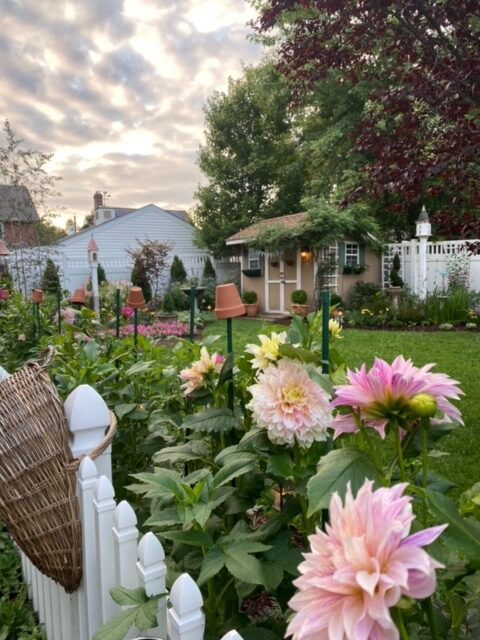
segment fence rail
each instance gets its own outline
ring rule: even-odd
[[[171,640],[203,640],[205,621],[202,595],[194,580],[186,573],[177,578],[168,595],[166,591],[167,568],[164,550],[158,538],[150,531],[140,538],[135,512],[127,501],[116,503],[111,478],[111,455],[110,446],[94,463],[87,455],[103,438],[109,422],[109,413],[105,402],[93,388],[82,384],[72,392],[65,402],[65,411],[72,441],[71,447],[73,455],[82,459],[77,475],[77,495],[82,526],[83,580],[78,591],[70,595],[59,585],[41,573],[21,551],[21,557],[23,576],[35,609],[45,627],[48,640],[91,640],[96,631],[121,610],[110,597],[109,590],[116,586],[131,588],[143,587],[148,596],[159,596],[157,613],[158,626],[145,632],[149,635]],[[230,631],[221,640],[242,640],[238,632]],[[125,639],[139,635],[139,631],[132,629]]]

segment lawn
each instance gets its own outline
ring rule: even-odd
[[[374,357],[379,356],[390,362],[397,355],[402,354],[413,359],[414,363],[419,366],[432,362],[437,364],[435,371],[446,373],[453,378],[460,381],[465,395],[460,404],[466,427],[461,427],[445,438],[440,445],[441,450],[450,454],[434,461],[435,469],[457,484],[459,492],[480,481],[480,466],[478,462],[480,451],[480,401],[479,392],[480,335],[476,333],[460,332],[436,332],[432,333],[416,332],[371,331],[349,329],[344,331],[344,337],[337,346],[351,367],[355,367],[364,362],[370,365]],[[234,347],[238,353],[245,344],[256,341],[257,333],[285,330],[286,327],[256,320],[239,319],[233,321],[234,333]],[[206,328],[205,335],[221,335],[218,345],[220,349],[225,350],[225,322],[216,322]]]

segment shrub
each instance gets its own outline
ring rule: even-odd
[[[52,260],[48,258],[46,263],[46,267],[43,276],[41,286],[44,291],[50,293],[55,293],[60,287],[60,280],[58,270],[58,268]]]
[[[378,305],[380,302],[385,307],[389,306],[387,297],[382,290],[380,286],[374,283],[368,283],[360,281],[356,281],[352,289],[349,298],[349,305],[352,309],[371,308]]]
[[[291,295],[291,300],[293,304],[297,304],[301,305],[306,304],[307,300],[307,292],[301,289],[297,290],[293,291]]]
[[[170,291],[167,291],[163,299],[162,308],[163,306],[163,311],[168,312],[166,313],[171,313],[175,311],[175,302],[173,296]]]
[[[187,278],[187,274],[182,260],[176,255],[174,255],[170,270],[170,281],[173,283],[184,283]]]
[[[330,304],[336,306],[343,306],[343,301],[341,297],[341,296],[336,293],[332,293],[330,296]]]
[[[470,311],[471,295],[465,288],[454,288],[445,296],[439,295],[436,291],[428,297],[425,303],[426,312],[426,316],[433,324],[452,323],[457,324],[467,322],[470,316]]]
[[[396,287],[404,287],[404,282],[400,275],[401,266],[400,259],[398,252],[394,256],[392,266],[390,273],[390,282],[391,286]]]
[[[152,292],[150,284],[143,260],[140,258],[136,258],[134,264],[131,276],[131,280],[133,285],[138,286],[142,289],[144,297],[146,302],[149,302],[152,298]]]
[[[164,296],[163,305],[163,309],[168,312],[175,311],[183,311],[189,309],[189,299],[186,293],[180,289],[180,283],[173,283],[168,289]],[[165,301],[167,298],[167,304],[170,308],[173,304],[173,308],[166,309],[165,305]]]
[[[204,267],[203,271],[202,278],[203,281],[207,280],[212,279],[216,280],[216,273],[209,256],[207,256]]]
[[[469,279],[470,261],[467,255],[457,253],[449,258],[447,265],[448,281],[449,290],[460,288],[464,289],[468,288]]]
[[[199,293],[197,297],[197,301],[198,305],[201,310],[212,310],[215,306],[215,301],[216,281],[214,278],[210,278],[206,279],[204,278],[201,285],[205,288]]]
[[[252,291],[245,291],[242,296],[243,302],[246,304],[255,304],[257,301],[258,297],[256,292]]]
[[[106,275],[106,273],[102,265],[98,264],[97,272],[98,278],[98,282],[99,286],[103,284],[108,282]]]

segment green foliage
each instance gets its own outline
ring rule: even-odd
[[[297,289],[299,290],[294,290],[291,295],[291,300],[293,304],[298,304],[302,305],[306,304],[308,296],[307,295],[306,291],[305,291],[301,289]]]
[[[164,296],[162,303],[162,310],[168,313],[172,313],[176,310],[175,307],[175,302],[174,297],[170,291],[167,291]]]
[[[183,284],[187,278],[187,274],[182,260],[176,255],[174,255],[170,270],[170,279],[171,283],[178,283]]]
[[[189,297],[186,292],[181,289],[180,283],[172,283],[166,292],[163,301],[163,307],[164,311],[172,312],[173,311],[183,311],[189,309]]]
[[[392,268],[390,272],[390,282],[391,286],[396,287],[403,287],[404,285],[403,279],[401,278],[400,273],[401,266],[400,261],[400,257],[397,251],[394,256],[392,264]]]
[[[287,83],[280,77],[271,64],[267,63],[256,68],[247,67],[241,80],[230,80],[227,94],[216,92],[209,98],[206,108],[206,143],[200,149],[198,164],[209,182],[196,191],[195,218],[199,228],[199,239],[202,245],[210,249],[215,256],[227,255],[225,239],[236,232],[258,220],[299,211],[304,175],[289,111],[290,94]]]
[[[108,283],[105,270],[101,264],[99,263],[97,268],[98,282],[99,286],[103,284]]]
[[[207,256],[204,267],[202,277],[202,283],[206,280],[210,280],[211,279],[216,280],[216,273],[209,255]]]
[[[128,589],[120,587],[111,589],[110,594],[115,603],[122,607],[122,611],[116,615],[99,629],[94,635],[92,640],[123,640],[132,627],[141,631],[156,627],[158,623],[157,619],[158,599],[162,596],[148,597],[143,589]]]
[[[467,322],[470,316],[469,311],[472,305],[472,297],[469,291],[463,288],[459,287],[448,291],[447,295],[442,295],[436,292],[429,295],[425,302],[425,313],[428,320],[435,324],[441,324],[448,323],[457,324]]]
[[[245,304],[255,304],[257,301],[258,297],[256,292],[254,291],[244,291],[242,295],[242,299]]]
[[[145,268],[144,262],[139,258],[137,258],[134,263],[133,269],[131,275],[131,280],[133,285],[138,286],[142,289],[144,297],[146,302],[149,302],[152,298],[152,291],[150,283]]]
[[[50,293],[56,293],[60,287],[60,280],[59,275],[58,268],[52,260],[48,257],[42,279],[41,287],[45,292]]]
[[[366,283],[358,280],[354,285],[350,294],[349,302],[349,306],[353,309],[370,308],[377,304],[380,301],[387,303],[387,299],[380,286],[373,283]]]
[[[216,280],[212,278],[202,280],[203,291],[199,292],[197,299],[197,303],[200,309],[205,311],[209,311],[213,310],[215,306],[216,284]]]

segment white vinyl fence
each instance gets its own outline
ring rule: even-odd
[[[143,587],[148,596],[164,594],[167,570],[163,547],[156,536],[149,532],[140,539],[135,512],[126,500],[116,504],[111,479],[111,455],[110,446],[94,463],[86,454],[98,445],[103,438],[109,422],[109,413],[105,402],[93,388],[82,384],[72,392],[65,402],[65,410],[71,435],[71,449],[75,457],[83,457],[77,476],[77,490],[82,528],[83,580],[78,591],[70,595],[60,586],[37,570],[26,556],[21,553],[23,575],[35,609],[45,627],[48,640],[91,640],[95,632],[121,610],[109,596],[109,590],[116,586],[131,588]],[[158,628],[147,630],[146,635],[171,640],[202,640],[204,636],[205,619],[202,609],[203,600],[199,588],[188,574],[182,574],[174,583],[169,594],[158,600]],[[221,640],[242,640],[238,633],[231,631]],[[132,630],[125,638],[133,638],[139,635],[138,630]]]
[[[466,242],[480,242],[479,240],[458,240],[454,241],[426,242],[427,263],[426,284],[427,293],[431,293],[436,290],[443,292],[448,288],[448,274],[447,267],[449,259],[453,256],[459,254],[467,255]],[[389,286],[390,272],[394,255],[398,253],[401,264],[401,276],[408,288],[414,293],[418,293],[420,288],[419,275],[419,242],[415,239],[398,243],[388,244],[383,255],[383,287]],[[469,286],[472,290],[480,291],[480,255],[469,256],[470,265],[469,280]]]

